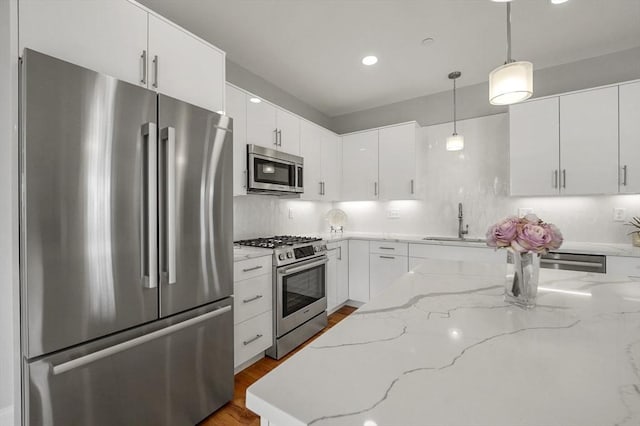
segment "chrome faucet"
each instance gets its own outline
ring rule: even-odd
[[[469,226],[467,223],[466,228],[463,229],[463,208],[462,203],[458,203],[458,238],[460,239],[464,239],[464,235],[469,234],[469,229],[468,231]]]

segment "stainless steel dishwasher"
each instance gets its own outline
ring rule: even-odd
[[[550,253],[543,255],[540,262],[542,268],[578,271],[606,274],[606,256],[602,255],[578,254],[568,253],[550,252]]]

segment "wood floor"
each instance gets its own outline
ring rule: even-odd
[[[329,316],[328,321],[328,327],[280,360],[276,360],[266,357],[242,371],[235,376],[235,382],[234,395],[232,400],[201,423],[200,426],[219,426],[244,425],[259,426],[260,422],[258,416],[245,407],[245,401],[246,389],[263,376],[285,361],[291,356],[356,310],[356,308],[345,306]]]

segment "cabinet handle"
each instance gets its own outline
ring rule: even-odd
[[[562,172],[562,188],[566,188],[566,169],[563,169]]]
[[[410,181],[410,192],[413,196],[414,192],[415,194],[414,189],[414,181],[412,178]]]
[[[247,180],[248,182],[248,175],[247,170],[244,170],[243,173],[244,174],[243,183],[242,187],[246,189],[248,185]]]
[[[259,294],[255,296],[247,299],[244,299],[242,302],[246,304],[247,303],[249,303],[253,301],[261,299],[264,296],[260,294]]]
[[[282,129],[278,130],[278,146],[282,146],[282,130],[280,130]]]
[[[152,85],[154,88],[158,88],[158,57],[159,56],[155,55],[153,60],[154,70],[154,80]]]
[[[376,182],[374,182],[374,196],[377,196],[378,194],[378,183]]]
[[[144,49],[140,57],[140,58],[142,62],[142,76],[140,82],[141,84],[146,85],[147,65],[147,51],[145,50]]]
[[[278,129],[276,129],[278,128],[274,129],[274,145],[278,146]]]
[[[627,165],[625,165],[622,167],[623,175],[622,184],[623,186],[627,186]]]
[[[391,256],[386,256],[380,255],[379,257],[382,259],[395,259],[395,257]]]
[[[323,180],[322,185],[322,194],[323,196],[326,195],[325,186],[326,184]]]
[[[319,182],[319,195],[323,195],[323,183],[321,182]]]
[[[247,346],[248,345],[253,342],[259,339],[264,336],[261,334],[257,334],[256,336],[248,340],[244,341],[243,340],[243,345]]]
[[[552,180],[553,178],[553,188],[558,188],[558,170],[554,170]]]
[[[379,247],[379,249],[386,250],[395,250],[395,248],[391,247]]]
[[[254,267],[243,269],[243,272],[248,272],[256,270],[263,268],[263,266],[261,265],[259,265]]]
[[[342,260],[342,246],[340,246],[338,247],[339,251],[338,256],[338,260]]]

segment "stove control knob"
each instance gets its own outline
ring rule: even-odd
[[[327,251],[327,245],[324,244],[321,246],[323,251]]]
[[[290,252],[287,252],[286,255],[287,258],[292,258],[293,256],[294,255]]]
[[[320,251],[320,247],[318,246],[314,246],[314,252],[318,252]]]
[[[285,259],[285,255],[284,253],[280,253],[278,256],[278,259],[282,261],[283,260]]]

